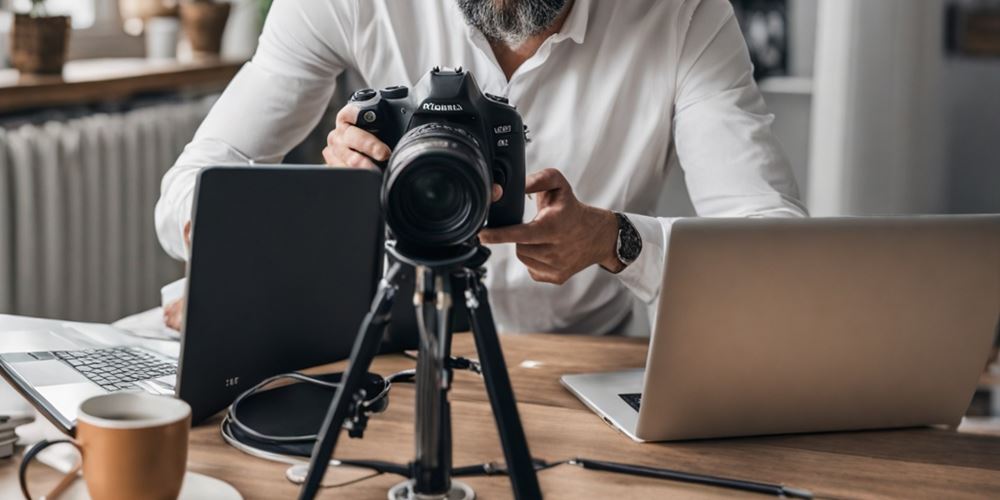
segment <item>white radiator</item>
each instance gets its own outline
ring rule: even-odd
[[[211,105],[210,99],[150,106],[115,114],[95,114],[77,118],[0,129],[0,312],[86,321],[108,322],[159,303],[159,287],[183,274],[182,266],[165,255],[157,243],[152,213],[158,196],[160,179],[190,139]]]

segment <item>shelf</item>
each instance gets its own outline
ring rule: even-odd
[[[96,59],[72,61],[66,64],[62,75],[21,75],[16,69],[0,69],[0,113],[27,109],[79,104],[124,99],[142,93],[213,87],[222,88],[229,82],[242,65],[243,61],[208,60],[187,62],[170,61],[156,61],[138,58]]]
[[[779,77],[768,77],[757,83],[763,93],[768,94],[800,95],[805,96],[811,96],[813,92],[813,79],[809,77],[796,77],[783,76]]]

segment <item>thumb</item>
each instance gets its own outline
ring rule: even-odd
[[[548,168],[532,174],[526,178],[525,187],[526,194],[529,194],[560,190],[568,186],[568,182],[560,171],[553,168]]]

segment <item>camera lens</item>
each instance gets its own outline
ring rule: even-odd
[[[383,202],[388,224],[399,243],[411,247],[434,248],[462,244],[475,236],[484,225],[490,204],[489,194],[492,180],[484,157],[475,138],[461,127],[438,122],[422,125],[411,130],[401,139],[389,163],[383,191]]]
[[[470,210],[467,191],[460,181],[448,175],[447,169],[437,166],[427,166],[409,180],[410,185],[400,193],[404,217],[413,227],[422,229],[424,233],[447,231],[467,217]]]

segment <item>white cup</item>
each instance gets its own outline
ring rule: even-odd
[[[172,59],[176,58],[178,41],[180,28],[180,21],[175,17],[153,17],[147,20],[145,27],[146,47],[146,54],[148,59]]]

